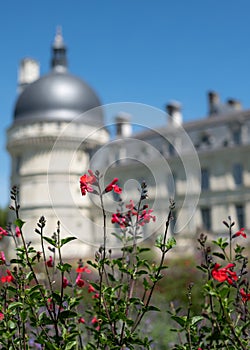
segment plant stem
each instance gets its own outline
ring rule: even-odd
[[[150,302],[156,285],[161,272],[161,269],[163,265],[166,253],[168,252],[168,249],[165,248],[168,230],[170,222],[172,218],[172,209],[170,209],[166,223],[164,235],[162,243],[162,247],[163,245],[161,260],[156,273],[155,276],[155,281],[154,281],[149,293],[149,295],[146,302],[144,306],[144,312],[143,310],[140,314],[139,312],[136,320],[131,330],[131,333],[133,333],[136,329],[144,316],[146,312]]]

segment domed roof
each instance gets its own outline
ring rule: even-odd
[[[54,70],[26,87],[17,100],[15,107],[14,114],[15,121],[18,121],[22,119],[35,121],[52,120],[69,121],[83,113],[91,110],[101,105],[100,101],[94,91],[84,82],[80,79],[68,73],[67,71],[61,72]],[[82,121],[91,116],[92,124],[103,124],[103,115],[100,107],[86,114],[82,116]],[[87,124],[91,120],[86,120]]]
[[[72,119],[81,115],[81,117],[75,119],[79,122],[96,125],[103,125],[103,114],[100,101],[95,92],[82,80],[77,77],[70,74],[67,70],[66,47],[64,45],[61,33],[57,33],[52,49],[53,50],[52,63],[52,71],[48,74],[28,85],[19,96],[16,103],[14,111],[14,116],[15,122],[52,121],[56,120],[61,121],[71,121]]]

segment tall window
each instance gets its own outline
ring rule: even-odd
[[[207,207],[205,208],[201,208],[202,223],[205,230],[210,231],[211,231],[212,226],[211,219],[211,209]]]
[[[21,156],[17,156],[16,159],[15,166],[15,170],[16,174],[19,174],[20,173],[21,163],[22,161]]]
[[[201,189],[204,190],[208,190],[210,186],[209,185],[209,170],[205,168],[204,168],[202,169],[201,170]]]
[[[233,165],[233,173],[234,181],[235,185],[242,185],[243,183],[243,168],[242,164],[238,163],[237,163]]]
[[[243,205],[239,204],[235,206],[236,210],[237,219],[239,228],[243,228],[245,225],[245,210]]]
[[[237,130],[233,130],[232,135],[234,144],[236,145],[240,145],[241,143],[241,129],[239,128],[235,129]]]

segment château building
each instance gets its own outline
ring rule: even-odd
[[[208,93],[208,117],[190,122],[183,122],[181,105],[174,101],[168,104],[165,112],[147,106],[147,113],[158,114],[165,114],[167,120],[164,126],[132,132],[133,116],[128,117],[126,109],[116,117],[116,136],[111,140],[105,124],[104,110],[98,97],[91,87],[82,80],[69,73],[67,66],[67,52],[61,32],[57,31],[52,48],[51,71],[46,75],[40,77],[38,61],[27,58],[21,62],[19,74],[18,95],[15,105],[12,124],[8,130],[7,148],[12,160],[11,185],[18,185],[22,219],[26,222],[24,232],[35,245],[40,240],[34,229],[40,216],[44,215],[47,222],[45,233],[52,236],[59,219],[63,236],[73,235],[80,239],[71,243],[71,249],[67,250],[68,255],[79,256],[89,253],[88,246],[95,243],[100,244],[102,221],[98,200],[92,195],[82,198],[79,189],[79,176],[90,169],[103,171],[105,183],[118,176],[120,185],[124,186],[125,201],[132,199],[137,200],[139,183],[144,180],[148,183],[149,195],[148,202],[157,217],[156,225],[145,226],[145,237],[150,237],[153,231],[160,233],[167,216],[168,198],[174,198],[176,203],[175,217],[171,226],[171,232],[180,242],[183,247],[194,247],[194,238],[200,231],[221,234],[225,232],[222,222],[230,215],[236,222],[236,228],[250,228],[250,218],[246,215],[250,208],[250,110],[244,110],[238,101],[230,99],[223,104],[215,92]],[[111,215],[117,205],[118,198],[109,194],[107,198],[107,207]],[[141,114],[146,111],[141,106]],[[113,227],[109,225],[108,230],[112,231]]]

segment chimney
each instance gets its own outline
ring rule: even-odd
[[[208,94],[208,115],[211,116],[218,113],[219,111],[218,107],[219,107],[220,102],[219,95],[217,93],[213,91],[209,91]]]
[[[171,101],[166,105],[166,109],[168,116],[168,124],[174,126],[178,126],[182,125],[182,120],[181,105],[179,102],[175,101]]]
[[[241,102],[235,99],[228,99],[227,101],[227,105],[231,108],[230,109],[237,111],[243,110],[242,109],[242,107]]]
[[[18,93],[21,93],[26,87],[28,85],[38,79],[40,75],[40,69],[39,62],[33,59],[29,58],[24,58],[20,63],[19,69],[18,80]]]
[[[130,122],[131,118],[131,115],[124,112],[120,112],[115,119],[116,125],[116,136],[125,138],[126,137],[130,137],[132,134],[132,127]]]

